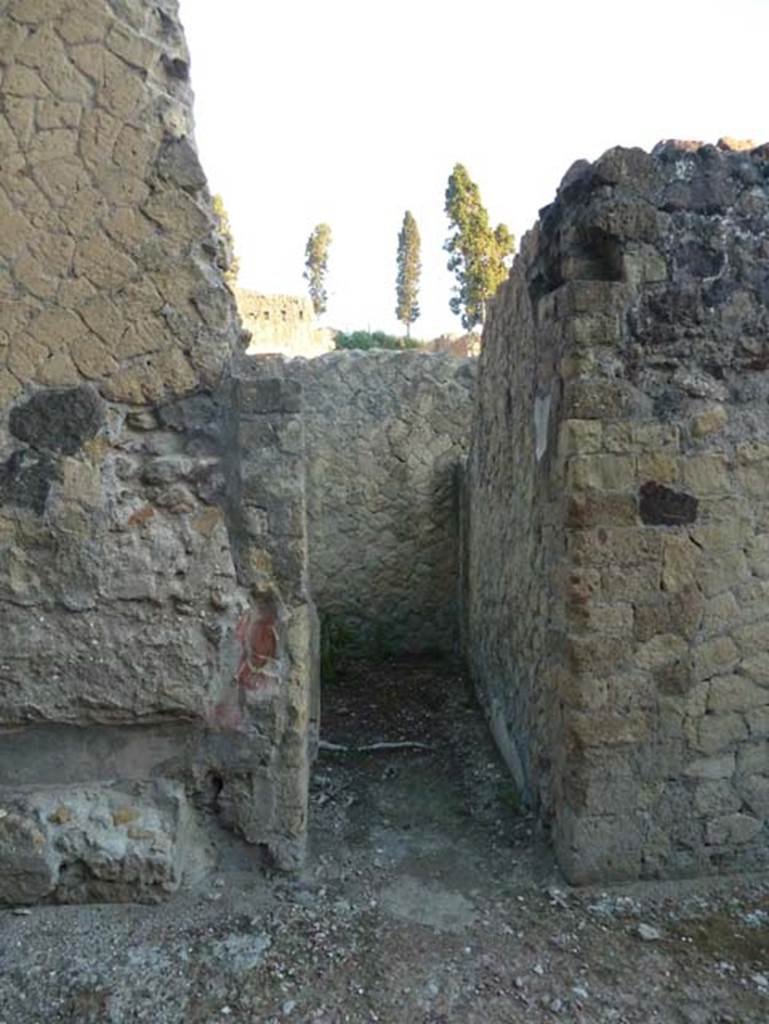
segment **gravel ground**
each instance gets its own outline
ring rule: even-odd
[[[324,741],[350,748],[387,741],[425,744],[394,749],[323,749],[315,768],[311,798],[311,852],[301,878],[264,875],[238,845],[223,851],[219,872],[206,883],[162,906],[49,907],[0,912],[0,1024],[70,1022],[184,1024],[295,1022],[417,1024],[544,1022],[636,1024],[767,1024],[769,1020],[769,877],[758,877],[572,890],[563,882],[533,823],[517,810],[513,790],[460,674],[449,665],[412,661],[376,666],[352,665],[325,692]]]

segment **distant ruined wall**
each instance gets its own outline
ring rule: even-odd
[[[459,357],[479,356],[480,350],[480,334],[471,331],[463,335],[454,334],[442,335],[424,344],[423,350],[436,353],[444,353]]]
[[[561,864],[572,881],[662,877],[765,866],[769,858],[769,298],[769,147],[740,151],[697,144],[666,143],[649,155],[640,150],[612,149],[594,164],[576,163],[525,243],[485,330],[468,486],[469,633],[471,669],[504,751],[529,797],[551,823]]]
[[[302,467],[296,461],[263,459],[270,482],[238,459],[242,432],[255,459],[254,431],[268,447],[270,430],[289,430],[293,415],[274,386],[241,380],[231,364],[241,336],[236,310],[217,265],[219,243],[204,178],[192,140],[189,63],[174,0],[0,0],[0,631],[0,807],[0,900],[157,898],[178,886],[198,809],[204,805],[251,842],[263,844],[286,867],[299,863],[304,840],[311,605],[307,596]],[[266,510],[251,518],[239,508],[239,494]],[[295,550],[290,562],[284,558],[288,516]],[[269,504],[269,487],[282,488],[287,501]]]
[[[414,352],[337,352],[312,360],[293,360],[285,363],[285,374],[302,386],[307,447],[307,499],[312,591],[320,613],[338,634],[341,626],[345,648],[375,654],[457,650],[458,535],[457,470],[467,451],[475,374],[474,361]]]
[[[244,327],[249,333],[248,354],[283,354],[289,356],[318,356],[333,349],[333,331],[318,326],[312,303],[309,299],[290,295],[267,295],[237,288],[234,293]]]

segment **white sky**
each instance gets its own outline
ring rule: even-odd
[[[766,50],[769,43],[769,0],[538,0],[433,0],[180,0],[191,53],[198,144],[212,190],[222,194],[231,219],[244,287],[266,292],[306,293],[302,276],[305,242],[316,223],[328,221],[333,232],[328,281],[331,299],[325,322],[341,329],[369,328],[401,333],[394,315],[396,243],[404,211],[411,208],[422,234],[422,315],[412,330],[417,338],[461,329],[448,304],[452,282],[442,245],[448,230],[442,202],[448,176],[455,162],[463,162],[477,184],[493,222],[505,221],[519,238],[553,196],[560,179],[576,158],[594,159],[616,143],[650,148],[662,137],[696,138],[714,142],[721,134],[769,141],[769,97]]]

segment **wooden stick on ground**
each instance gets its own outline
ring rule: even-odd
[[[415,741],[383,741],[354,747],[328,742],[330,741],[320,740],[318,746],[319,750],[324,750],[332,752],[363,752],[386,751],[405,749],[415,749],[429,750],[433,749],[430,745]]]

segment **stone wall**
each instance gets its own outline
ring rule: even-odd
[[[189,61],[173,0],[0,0],[0,501],[0,730],[0,900],[158,897],[178,886],[194,832],[211,813],[288,867],[301,859],[305,817],[312,615],[307,593],[302,461],[262,454],[263,480],[250,463],[283,432],[303,443],[291,396],[270,382],[253,382],[233,365],[241,332],[231,295],[221,278],[216,227],[192,136]],[[244,437],[249,453],[243,465],[237,457]]]
[[[475,361],[409,351],[337,352],[312,360],[293,360],[285,363],[285,373],[302,386],[307,441],[308,519],[312,589],[319,611],[343,648],[378,655],[403,652],[454,651],[457,645],[458,534],[457,469],[467,450],[475,373]]]
[[[249,354],[283,354],[289,356],[314,357],[333,350],[334,331],[318,327],[312,303],[309,299],[290,295],[267,295],[237,288],[235,294],[238,309],[245,329],[249,332],[248,349]]]
[[[524,802],[535,805],[541,800],[549,809],[553,752],[560,746],[553,732],[558,715],[557,695],[543,682],[551,676],[551,591],[562,542],[564,496],[555,467],[554,425],[560,417],[559,346],[553,331],[539,326],[529,293],[528,278],[537,243],[531,234],[525,238],[507,284],[499,292],[486,325],[478,370],[477,400],[472,423],[472,442],[465,480],[463,543],[465,547],[463,649],[488,715],[490,725]]]
[[[192,137],[189,63],[173,0],[0,0],[0,901],[161,899],[209,864],[226,829],[265,849],[279,867],[299,866],[305,839],[308,766],[318,729],[317,630],[308,577],[338,644],[371,655],[456,649],[459,576],[464,580],[463,629],[470,667],[497,739],[525,798],[552,828],[561,864],[574,882],[766,867],[769,848],[769,148],[667,143],[653,151],[613,149],[594,164],[576,163],[525,243],[486,325],[470,460],[460,501],[457,472],[467,449],[476,363],[417,352],[335,353],[314,361],[244,357],[237,311],[221,275],[221,243]]]
[[[449,334],[440,336],[424,343],[422,347],[423,351],[438,353],[444,353],[459,357],[479,356],[481,335],[473,331],[463,334]]]
[[[666,142],[649,155],[639,150],[612,149],[594,164],[576,163],[524,245],[485,332],[469,481],[469,624],[472,673],[526,794],[551,823],[561,864],[573,881],[679,875],[765,866],[769,857],[769,601],[767,560],[769,517],[769,151]]]

